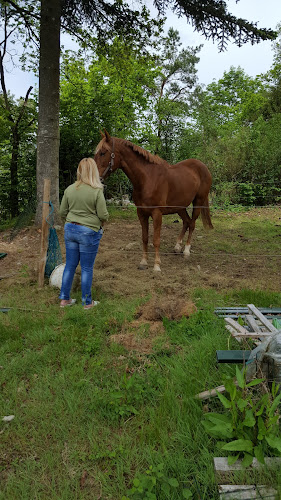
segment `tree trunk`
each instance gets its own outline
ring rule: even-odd
[[[60,0],[41,0],[40,41],[39,89],[39,107],[38,126],[37,149],[37,208],[35,222],[37,225],[41,224],[42,212],[43,188],[44,178],[50,178],[51,182],[51,193],[50,197],[55,209],[56,221],[59,220],[58,212],[59,204],[59,78],[60,46],[60,28],[61,6]]]
[[[12,133],[12,156],[10,166],[10,177],[11,181],[10,188],[10,212],[12,217],[18,216],[19,212],[19,205],[18,182],[18,167],[19,145],[20,140],[19,136],[17,123],[13,128]]]

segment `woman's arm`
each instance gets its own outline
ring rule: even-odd
[[[101,222],[103,223],[108,220],[109,216],[109,214],[107,210],[106,204],[103,192],[100,188],[97,196],[96,209],[97,215]]]

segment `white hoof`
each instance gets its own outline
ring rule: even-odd
[[[154,271],[157,272],[161,272],[161,269],[159,264],[155,264],[154,267]]]
[[[146,264],[142,264],[140,263],[138,267],[139,270],[144,270],[148,269],[148,265]]]
[[[181,253],[181,244],[179,243],[177,243],[174,248],[174,252],[177,254]]]
[[[183,253],[184,257],[185,258],[189,258],[190,254],[190,245],[186,245]]]
[[[138,267],[138,269],[143,270],[147,269],[148,268],[148,264],[146,259],[144,258],[143,258],[140,263]]]

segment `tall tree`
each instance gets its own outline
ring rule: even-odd
[[[176,136],[179,136],[181,131],[186,124],[187,119],[190,115],[188,106],[192,90],[197,80],[196,73],[196,65],[199,61],[198,53],[201,47],[181,49],[181,44],[178,30],[170,28],[167,35],[159,44],[159,49],[156,61],[162,69],[158,81],[158,89],[157,102],[155,103],[156,119],[156,131],[157,140],[155,152],[170,162],[176,162],[177,160],[174,149],[177,149],[176,142]]]
[[[37,148],[37,206],[36,221],[38,224],[41,220],[44,178],[49,178],[51,181],[51,197],[56,213],[58,212],[59,196],[59,171],[58,167],[59,163],[59,87],[60,69],[59,65],[60,57],[61,3],[57,0],[41,0],[40,33],[39,87],[39,106]]]
[[[1,104],[5,111],[8,127],[10,131],[11,154],[10,169],[9,198],[9,212],[12,217],[16,217],[19,213],[19,181],[18,177],[19,151],[21,136],[21,127],[25,113],[29,97],[32,87],[29,87],[23,100],[17,105],[13,102],[6,87],[5,68],[5,61],[7,57],[9,40],[15,29],[13,22],[13,20],[10,25],[10,10],[5,4],[0,11],[1,26],[3,37],[0,43],[0,82],[2,94]],[[29,123],[25,122],[25,127],[29,127],[33,122],[35,118],[32,118]]]

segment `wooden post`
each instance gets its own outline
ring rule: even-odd
[[[47,219],[49,213],[50,191],[50,179],[44,179],[43,203],[42,212],[42,216],[41,239],[41,244],[39,264],[38,275],[38,286],[43,288],[44,282],[44,276],[45,270],[46,260],[48,245],[48,239],[49,227],[48,223],[46,219]]]

